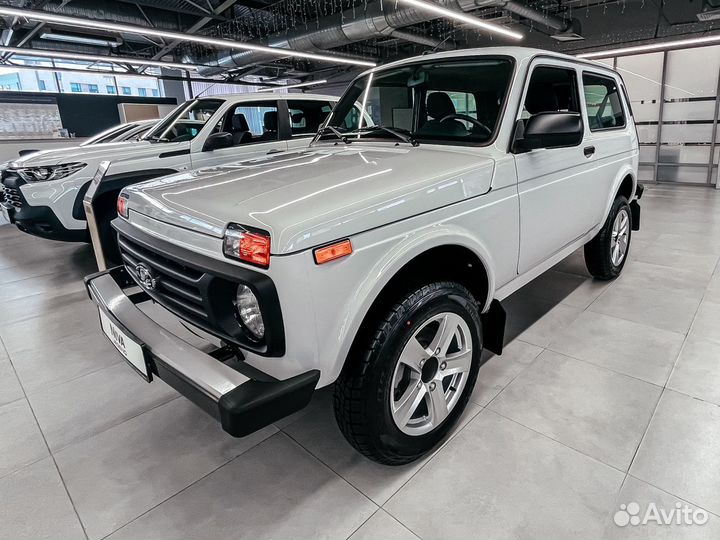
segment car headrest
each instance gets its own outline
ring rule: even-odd
[[[302,122],[305,117],[304,113],[302,112],[298,112],[291,115],[291,120],[293,124],[297,124]]]
[[[263,123],[265,131],[277,131],[278,122],[277,119],[277,111],[268,111],[264,113],[263,119]]]
[[[436,120],[440,120],[446,116],[456,114],[456,109],[449,95],[444,92],[434,92],[429,94],[427,100],[427,115]]]
[[[525,109],[531,114],[537,114],[542,112],[559,111],[558,97],[553,86],[546,84],[535,84],[529,86],[525,102]]]
[[[240,132],[249,131],[249,126],[246,119],[245,115],[241,113],[235,113],[232,118],[232,128],[234,132]]]

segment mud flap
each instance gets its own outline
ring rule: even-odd
[[[631,227],[633,231],[640,231],[640,225],[641,207],[636,199],[630,202],[631,215],[632,227]]]
[[[483,328],[483,344],[484,348],[497,355],[501,355],[503,350],[504,339],[506,320],[506,313],[500,302],[495,299],[491,302],[489,310],[481,315],[481,319]]]

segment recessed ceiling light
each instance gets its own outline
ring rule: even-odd
[[[304,87],[313,86],[323,84],[328,81],[324,79],[320,80],[300,83],[296,84],[286,85],[281,85],[264,88],[257,90],[257,92],[268,92],[283,89],[288,89]]]
[[[577,58],[591,59],[627,55],[631,54],[665,50],[716,43],[720,43],[720,34],[717,35],[695,38],[642,45],[633,46],[586,53],[581,53],[576,55]]]
[[[424,0],[396,0],[400,3],[407,4],[426,11],[431,12],[440,16],[460,21],[483,29],[490,32],[498,33],[517,40],[523,39],[523,35],[517,32],[508,29],[502,26],[485,21],[476,17],[470,16],[458,11],[445,8],[428,2]]]
[[[229,40],[201,36],[138,26],[65,16],[47,12],[0,7],[0,15],[20,17],[28,19],[84,28],[90,28],[113,32],[126,33],[181,41],[232,49],[261,51],[281,57],[293,57],[369,67],[375,67],[375,63],[362,60],[357,60],[344,57],[297,51],[292,49],[276,48]]]
[[[35,57],[84,61],[93,63],[98,62],[102,63],[123,64],[127,64],[135,66],[149,66],[164,67],[172,69],[193,70],[197,70],[198,66],[193,65],[168,62],[154,60],[123,57],[96,55],[90,55],[60,51],[42,50],[0,46],[0,53],[8,53],[26,57]]]

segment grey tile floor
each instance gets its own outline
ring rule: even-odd
[[[96,312],[84,294],[81,278],[94,269],[89,247],[49,242],[23,235],[8,225],[0,228],[0,539],[39,538],[335,538],[339,539],[448,538],[720,538],[720,192],[699,188],[650,185],[643,200],[643,230],[633,237],[631,257],[622,276],[612,284],[590,280],[579,251],[505,301],[509,316],[507,351],[483,365],[471,404],[451,439],[432,455],[411,466],[387,468],[365,460],[349,447],[334,424],[329,391],[319,391],[308,409],[240,441],[224,435],[214,422],[160,381],[146,386],[121,360],[99,331]],[[672,508],[681,503],[710,512],[706,525],[617,527],[611,518],[623,502]]]

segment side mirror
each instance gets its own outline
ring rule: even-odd
[[[572,112],[544,112],[533,115],[525,123],[521,120],[517,121],[512,150],[515,154],[542,148],[555,148],[576,146],[581,143],[584,133],[583,122],[580,114]]]
[[[228,148],[233,146],[233,137],[231,133],[225,132],[218,132],[210,135],[205,142],[203,147],[203,151],[211,151],[219,149]]]

